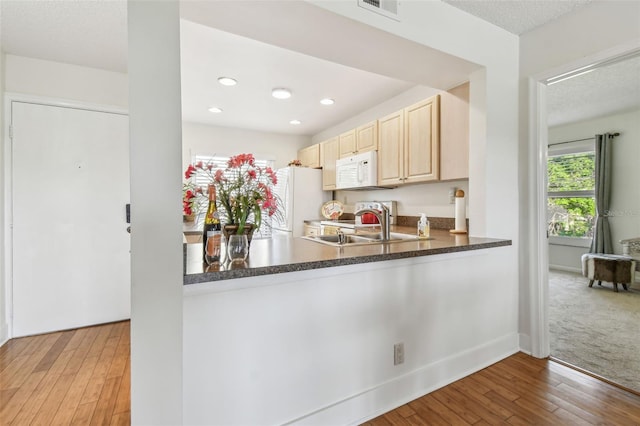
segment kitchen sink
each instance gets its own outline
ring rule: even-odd
[[[339,236],[335,234],[328,235],[306,236],[304,238],[313,241],[337,247],[379,244],[384,244],[419,240],[416,236],[407,234],[397,233],[391,233],[389,241],[382,241],[380,233],[371,233],[369,234],[345,234],[344,237],[345,241],[341,245],[339,242]]]

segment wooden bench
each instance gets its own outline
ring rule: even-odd
[[[589,287],[592,287],[595,280],[597,280],[599,286],[604,281],[613,283],[614,292],[618,292],[618,284],[622,284],[624,289],[629,290],[627,285],[634,282],[636,263],[635,259],[629,256],[622,255],[587,253],[582,256],[582,274],[590,280]]]

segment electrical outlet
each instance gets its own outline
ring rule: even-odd
[[[398,343],[394,345],[394,365],[404,364],[404,343]]]
[[[457,190],[457,188],[455,187],[451,187],[453,188],[450,188],[448,193],[449,197],[449,204],[455,204],[455,194]]]

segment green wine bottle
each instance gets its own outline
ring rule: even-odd
[[[221,262],[221,245],[222,231],[216,204],[216,194],[214,185],[208,185],[208,196],[209,200],[207,212],[205,218],[203,232],[203,261],[210,265],[212,264]]]

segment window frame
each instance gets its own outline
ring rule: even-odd
[[[551,198],[591,198],[595,200],[595,189],[591,190],[552,191],[548,191],[549,185],[549,173],[548,168],[549,160],[553,157],[575,154],[595,152],[595,140],[591,140],[562,143],[555,145],[552,143],[548,146],[547,161],[547,174],[546,178],[547,196],[547,200]],[[548,235],[549,244],[564,246],[579,247],[590,247],[592,241],[591,237],[556,236]],[[549,223],[547,219],[547,228]]]

